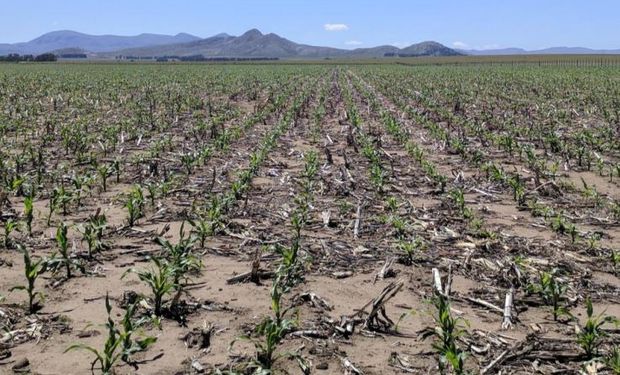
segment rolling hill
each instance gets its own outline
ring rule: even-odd
[[[581,47],[553,47],[537,50],[527,50],[520,48],[488,49],[490,50],[457,50],[464,54],[477,56],[522,55],[568,55],[591,54],[620,54],[620,49],[610,50],[593,49]]]
[[[201,39],[199,37],[183,33],[172,36],[168,35],[152,34],[146,33],[134,36],[98,35],[90,35],[68,30],[62,30],[47,33],[28,42],[11,44],[0,44],[0,55],[5,55],[10,53],[27,54],[38,54],[58,50],[76,48],[91,52],[109,52],[129,48],[134,48],[163,45],[177,43],[186,43]]]
[[[401,49],[393,46],[380,46],[372,48],[362,48],[350,50],[299,44],[273,33],[265,34],[256,29],[252,29],[238,37],[222,34],[197,41],[150,47],[125,49],[113,52],[117,55],[138,57],[153,56],[183,56],[202,55],[206,57],[254,57],[295,59],[318,58],[372,58],[383,57],[387,55],[427,56],[448,56],[457,55],[461,53],[435,42],[424,42]]]
[[[527,50],[520,48],[512,48],[481,50],[452,49],[434,41],[426,41],[403,48],[387,45],[368,48],[346,49],[299,44],[273,33],[265,34],[256,29],[252,29],[239,36],[234,36],[224,33],[218,34],[204,39],[185,33],[173,35],[151,34],[145,33],[134,36],[100,35],[91,35],[68,30],[52,31],[28,42],[9,44],[0,44],[0,56],[12,53],[23,54],[38,54],[49,52],[57,54],[78,51],[91,58],[110,59],[120,56],[138,58],[172,56],[184,57],[201,55],[208,58],[269,58],[292,59],[347,58],[375,58],[396,56],[411,57],[419,56],[492,55],[589,54],[620,54],[620,49],[601,50],[578,47],[554,47],[537,50]]]

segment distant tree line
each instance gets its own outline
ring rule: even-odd
[[[553,66],[582,67],[615,67],[620,66],[620,55],[511,55],[489,56],[470,56],[453,56],[433,57],[429,56],[412,58],[395,61],[396,64],[408,66],[423,65],[486,65],[519,66],[536,66],[540,67]]]
[[[0,56],[0,62],[50,62],[57,61],[56,55],[51,53],[46,53],[38,55],[27,55],[11,54],[4,56]]]
[[[60,54],[58,57],[62,59],[86,59],[87,57],[87,55],[83,53],[68,53],[64,54]]]
[[[415,57],[443,57],[445,56],[436,55],[432,53],[428,53],[410,54],[402,53],[386,52],[385,54],[384,52],[384,57],[398,57],[402,58]],[[453,55],[456,56],[461,56],[459,55]]]
[[[166,61],[171,60],[177,60],[187,62],[213,61],[223,62],[230,61],[273,61],[280,60],[276,57],[271,57],[273,58],[265,57],[206,57],[200,54],[201,55],[181,56],[163,56]]]
[[[206,57],[200,54],[201,55],[181,56],[173,55],[140,57],[136,56],[117,56],[117,59],[128,60],[154,60],[158,62],[178,61],[187,62],[210,62],[245,61],[275,61],[280,59],[273,56],[273,58],[267,57]]]
[[[116,59],[119,60],[153,60],[156,58],[152,56],[127,56],[119,55],[121,56],[116,56]]]

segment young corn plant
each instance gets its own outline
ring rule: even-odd
[[[197,156],[195,152],[189,152],[185,153],[182,153],[180,156],[181,163],[182,163],[186,171],[187,175],[191,175],[194,166],[197,162]]]
[[[407,234],[407,230],[408,224],[406,220],[402,217],[398,216],[392,216],[389,220],[391,226],[394,231],[396,238],[401,239]]]
[[[129,305],[121,322],[123,329],[121,333],[122,341],[122,354],[121,359],[127,363],[131,363],[131,356],[136,353],[144,351],[150,346],[156,342],[157,338],[149,336],[141,337],[136,340],[132,336],[139,331],[142,325],[151,320],[142,318],[137,320],[134,319],[137,303],[133,304]]]
[[[67,233],[68,229],[64,222],[58,226],[56,233],[56,241],[60,255],[59,258],[54,252],[48,261],[48,267],[55,271],[63,267],[66,273],[66,278],[69,279],[72,277],[72,269],[80,269],[82,273],[85,273],[85,267],[77,260],[71,258],[69,250]]]
[[[434,337],[435,341],[432,346],[439,353],[439,369],[441,374],[453,373],[457,374],[461,374],[465,373],[465,365],[466,353],[457,346],[457,339],[465,333],[464,327],[468,324],[465,320],[459,317],[455,318],[451,316],[450,303],[447,297],[437,292],[433,298],[432,302],[436,310],[436,315],[432,316],[435,322],[435,327],[430,327],[425,330],[422,335],[423,338]]]
[[[47,218],[47,226],[49,227],[51,224],[52,217],[59,205],[59,198],[58,198],[56,189],[54,189],[50,195],[49,200],[49,210]]]
[[[12,175],[11,180],[8,184],[9,190],[15,194],[17,196],[21,196],[23,195],[24,185],[24,180],[22,177],[18,176],[13,176]]]
[[[620,200],[615,200],[617,201],[610,202],[610,207],[611,213],[614,219],[616,220],[620,220]]]
[[[587,250],[593,252],[597,249],[602,236],[600,233],[595,233],[586,238],[587,244]]]
[[[98,174],[101,181],[102,187],[103,192],[107,192],[107,181],[108,179],[111,175],[113,171],[111,167],[110,166],[106,164],[102,164],[97,167],[97,174]]]
[[[610,258],[612,263],[614,272],[617,274],[620,267],[620,251],[617,251],[613,249],[612,248]]]
[[[584,351],[589,360],[599,355],[599,349],[603,339],[607,334],[602,328],[603,325],[607,323],[613,323],[618,324],[618,320],[614,317],[604,315],[604,312],[594,315],[593,307],[591,299],[589,297],[586,299],[587,319],[585,325],[578,327],[577,334],[577,341],[578,343]]]
[[[306,192],[310,192],[312,190],[314,181],[319,169],[319,164],[318,153],[315,151],[308,151],[304,156],[304,170],[302,174],[302,183],[303,187]]]
[[[381,165],[377,163],[372,163],[370,170],[371,177],[371,181],[374,186],[379,193],[382,193],[384,189],[386,175]]]
[[[290,246],[276,245],[275,250],[280,257],[280,264],[278,270],[283,275],[282,280],[278,281],[287,287],[287,288],[300,283],[303,279],[303,262],[299,255],[301,244],[301,229],[303,225],[302,215],[295,211],[291,217],[291,223],[293,226],[293,236]]]
[[[122,172],[122,165],[121,160],[117,158],[112,163],[112,170],[115,175],[116,179],[116,183],[120,183],[120,176]]]
[[[147,197],[150,202],[151,207],[155,207],[156,205],[156,200],[158,195],[159,185],[158,183],[150,182],[146,184],[148,195]]]
[[[172,292],[177,286],[174,282],[177,272],[170,263],[165,260],[156,258],[151,258],[151,261],[154,266],[147,270],[142,270],[130,269],[123,274],[123,278],[129,273],[135,273],[141,281],[145,283],[151,289],[153,302],[153,312],[155,316],[160,317],[162,316],[163,312],[164,297]]]
[[[510,177],[507,181],[513,191],[513,199],[517,202],[519,206],[523,206],[525,203],[525,186],[517,174],[517,176]]]
[[[565,316],[572,317],[566,306],[562,304],[567,290],[567,286],[558,280],[553,271],[551,272],[541,272],[537,283],[528,285],[528,290],[532,293],[538,294],[542,299],[545,304],[552,307],[553,318],[556,322],[560,316]]]
[[[200,248],[203,249],[205,245],[207,239],[215,234],[214,222],[210,220],[204,216],[200,216],[196,219],[189,219],[188,222],[192,227],[191,233],[196,237],[199,243]]]
[[[398,201],[399,200],[395,197],[391,196],[387,198],[385,204],[387,210],[392,213],[396,213],[397,210],[399,206]]]
[[[88,247],[88,255],[90,259],[94,258],[95,254],[99,253],[107,248],[108,246],[103,240],[104,232],[107,227],[107,217],[98,211],[94,215],[90,216],[86,223],[84,225],[80,225],[78,228],[82,235],[82,241],[86,242]]]
[[[71,177],[71,181],[74,187],[74,199],[77,207],[79,208],[81,205],[83,194],[85,192],[87,192],[92,180],[90,175],[83,175],[77,176],[75,175]]]
[[[416,255],[424,249],[424,241],[420,237],[416,237],[411,240],[402,240],[398,242],[398,247],[402,252],[401,261],[406,265],[411,265],[414,263]]]
[[[47,268],[47,263],[45,259],[40,259],[34,262],[27,249],[22,245],[18,243],[17,248],[23,253],[24,265],[24,273],[27,283],[26,285],[13,287],[10,291],[17,290],[24,290],[28,295],[28,314],[35,314],[40,304],[36,300],[37,296],[44,297],[42,292],[35,291],[35,283],[39,276],[46,272]]]
[[[455,189],[450,191],[450,196],[454,204],[458,210],[461,216],[467,219],[471,218],[473,214],[470,208],[466,206],[465,198],[464,193],[462,189]]]
[[[572,243],[576,243],[578,236],[578,231],[576,226],[568,221],[562,213],[558,213],[551,221],[551,228],[556,232],[563,235],[568,234],[571,238]]]
[[[9,249],[13,247],[13,241],[11,238],[11,233],[19,228],[17,222],[10,218],[5,221],[3,228],[4,226],[4,232],[3,245],[5,249]]]
[[[128,196],[125,205],[128,211],[128,223],[130,227],[133,227],[136,223],[144,214],[144,204],[145,202],[142,190],[139,186],[135,186],[131,191]]]
[[[68,209],[69,205],[73,199],[72,194],[66,190],[64,186],[59,187],[54,189],[54,194],[57,206],[61,207],[63,216],[68,214]]]
[[[32,224],[34,217],[33,195],[29,195],[25,197],[24,202],[24,218],[28,235],[32,237]]]
[[[303,280],[303,260],[300,256],[301,244],[301,230],[308,220],[314,186],[314,180],[319,168],[318,155],[315,151],[310,151],[304,157],[305,161],[304,170],[301,175],[300,183],[301,188],[294,200],[296,204],[296,208],[291,215],[291,222],[293,229],[293,233],[290,246],[277,246],[276,250],[279,254],[281,258],[279,269],[283,273],[284,277],[281,281],[287,288],[297,284]]]
[[[202,267],[202,261],[194,255],[193,248],[196,241],[194,236],[185,237],[184,222],[180,229],[180,236],[178,244],[174,244],[162,237],[157,237],[154,241],[164,250],[162,255],[170,265],[172,274],[172,283],[177,291],[176,295],[173,299],[173,305],[177,302],[183,292],[183,288],[189,276],[190,273],[195,273],[200,271]]]
[[[131,338],[140,324],[132,321],[135,309],[135,305],[130,306],[125,313],[122,324],[122,331],[114,321],[111,313],[112,309],[108,294],[106,294],[105,304],[107,315],[107,321],[105,325],[108,334],[102,350],[80,343],[71,345],[65,351],[65,353],[75,350],[85,350],[94,354],[95,358],[91,365],[91,373],[95,375],[95,366],[99,364],[100,375],[113,375],[115,366],[120,359],[129,363],[132,354],[143,351],[156,342],[156,337],[145,337],[135,340]]]
[[[248,340],[254,345],[256,352],[256,357],[247,368],[254,370],[253,374],[271,374],[273,366],[278,359],[285,358],[295,359],[304,374],[309,374],[310,370],[309,366],[305,359],[297,353],[277,353],[277,349],[287,334],[293,331],[298,325],[298,316],[295,314],[289,314],[290,309],[283,309],[281,305],[281,301],[283,294],[288,290],[283,284],[282,274],[278,274],[275,278],[270,292],[271,298],[271,305],[272,315],[266,317],[255,329],[252,335],[243,336],[239,339]],[[235,342],[234,340],[231,347]]]
[[[223,206],[221,202],[217,197],[213,197],[209,206],[205,213],[200,215],[196,220],[187,220],[192,227],[191,233],[198,238],[200,244],[200,248],[204,248],[206,239],[218,233],[224,225],[223,218]]]
[[[609,353],[604,359],[604,365],[611,370],[613,374],[620,375],[620,350],[617,346],[613,346],[613,347]]]

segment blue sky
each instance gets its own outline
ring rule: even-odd
[[[143,32],[174,34],[184,31],[204,38],[222,32],[238,35],[255,26],[264,32],[273,32],[297,42],[345,48],[368,47],[384,44],[405,45],[426,40],[435,40],[451,47],[476,48],[520,47],[532,49],[554,46],[581,46],[595,48],[620,48],[620,0],[585,1],[563,0],[385,0],[381,1],[359,0],[141,0],[0,0],[0,43],[27,41],[51,30],[68,29],[93,34],[134,35]]]

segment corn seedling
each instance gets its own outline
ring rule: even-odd
[[[57,257],[54,252],[48,261],[49,268],[55,271],[60,268],[64,268],[66,272],[66,278],[69,279],[72,277],[72,269],[75,268],[80,269],[82,273],[85,273],[85,268],[79,261],[71,258],[69,253],[67,233],[69,228],[62,222],[57,229],[56,234],[56,240],[60,257]]]
[[[406,235],[408,223],[405,219],[399,216],[394,216],[390,218],[390,224],[392,227],[396,236],[396,238],[401,239]]]
[[[552,307],[553,318],[556,322],[559,316],[571,316],[566,306],[562,305],[562,301],[564,300],[567,289],[566,285],[558,280],[554,274],[554,272],[540,272],[538,283],[534,284],[530,284],[528,288],[530,292],[538,294],[542,299],[545,304]]]
[[[32,234],[32,224],[34,216],[33,211],[33,197],[30,195],[25,197],[24,202],[24,218],[27,230],[28,235],[31,236]]]
[[[398,208],[398,200],[394,197],[388,197],[385,203],[386,207],[390,212],[395,213]]]
[[[105,304],[107,315],[107,321],[105,325],[107,329],[107,337],[102,350],[83,344],[73,344],[66,349],[64,353],[74,350],[85,350],[94,354],[95,358],[91,365],[91,373],[95,374],[95,366],[99,363],[100,375],[113,375],[115,364],[121,359],[128,362],[132,354],[145,350],[156,341],[156,337],[146,337],[135,340],[132,337],[139,325],[132,321],[135,309],[135,305],[130,306],[125,313],[122,324],[122,331],[114,321],[111,313],[112,309],[108,295],[106,293]]]
[[[120,177],[122,170],[121,162],[119,159],[115,159],[112,164],[112,170],[116,177],[116,183],[120,183]]]
[[[507,182],[513,191],[513,199],[517,202],[519,206],[523,206],[525,203],[525,186],[521,180],[518,175],[509,178]]]
[[[110,176],[112,172],[112,170],[109,165],[105,164],[97,166],[97,174],[98,174],[101,181],[102,188],[103,192],[107,192],[107,181]]]
[[[136,340],[132,336],[139,330],[141,326],[150,320],[142,318],[137,320],[134,319],[135,312],[137,307],[137,302],[128,306],[121,323],[123,330],[121,333],[122,341],[122,354],[121,359],[125,362],[130,363],[132,354],[144,351],[150,346],[156,342],[157,338],[152,336],[142,337]]]
[[[464,193],[462,189],[455,189],[450,191],[450,196],[459,213],[462,217],[467,219],[472,217],[473,213],[472,213],[470,208],[466,206],[465,198]]]
[[[251,341],[256,350],[256,359],[247,367],[253,369],[255,374],[270,374],[274,364],[279,359],[285,357],[295,359],[305,375],[310,373],[308,364],[299,354],[286,352],[287,353],[276,353],[278,347],[286,335],[294,330],[298,325],[298,318],[295,313],[290,317],[287,316],[290,309],[282,309],[281,302],[282,297],[286,289],[281,284],[283,280],[281,275],[277,275],[274,280],[270,293],[271,297],[271,309],[273,315],[265,318],[255,329],[252,335],[242,336],[240,339]],[[235,342],[234,340],[231,347]]]
[[[217,197],[213,197],[208,209],[205,214],[200,215],[198,219],[192,220],[187,220],[192,227],[191,233],[195,235],[198,238],[201,248],[204,248],[206,239],[218,233],[223,226],[223,206],[221,202]]]
[[[146,186],[148,194],[147,198],[149,199],[151,206],[151,207],[155,207],[155,201],[157,197],[159,188],[159,184],[150,182],[146,184]]]
[[[451,316],[450,303],[447,297],[440,293],[436,293],[432,301],[437,313],[433,317],[436,327],[428,328],[423,332],[422,338],[434,337],[435,341],[432,346],[439,353],[439,364],[440,374],[449,373],[462,374],[466,371],[464,367],[465,363],[466,353],[459,348],[457,344],[457,339],[465,333],[464,328],[467,324],[465,320],[459,317],[455,318]]]
[[[173,275],[173,283],[179,292],[181,292],[183,284],[182,280],[188,278],[188,273],[197,272],[202,268],[202,261],[193,254],[193,247],[196,241],[193,236],[185,237],[184,226],[184,222],[179,230],[180,235],[179,242],[174,244],[162,237],[158,237],[153,241],[161,246],[164,251],[162,255],[170,265]]]
[[[620,200],[616,200],[616,201],[610,203],[610,207],[611,213],[614,219],[616,220],[620,220]]]
[[[620,252],[613,249],[611,251],[611,256],[610,256],[614,271],[615,272],[617,273],[620,266]]]
[[[189,153],[184,153],[180,155],[180,158],[181,162],[185,168],[188,176],[192,174],[192,170],[197,160],[197,156],[196,154],[192,152],[187,152]]]
[[[54,189],[53,195],[56,201],[56,205],[62,208],[62,214],[67,216],[68,212],[68,207],[72,200],[72,195],[63,186]]]
[[[95,254],[99,253],[108,247],[103,240],[103,234],[107,226],[107,217],[98,211],[94,215],[90,217],[84,225],[80,225],[78,228],[82,235],[82,240],[87,243],[89,258],[93,258]]]
[[[91,177],[82,175],[83,176],[78,176],[74,175],[71,180],[74,187],[74,197],[77,207],[81,206],[82,195],[87,189],[91,182]]]
[[[572,243],[575,243],[578,237],[578,232],[576,226],[567,220],[562,213],[558,213],[551,221],[551,228],[559,234],[568,234],[571,238]]]
[[[587,249],[590,251],[595,251],[597,248],[601,239],[601,233],[593,233],[591,236],[587,237]]]
[[[144,214],[143,210],[144,208],[144,198],[142,190],[139,186],[135,186],[131,191],[128,196],[125,205],[128,211],[128,223],[131,228],[136,224],[137,220],[141,218]]]
[[[196,219],[189,219],[188,222],[192,227],[191,233],[197,237],[200,247],[200,248],[204,248],[207,238],[215,234],[215,228],[214,222],[211,221],[204,217],[200,217]]]
[[[610,352],[604,359],[604,363],[614,374],[619,375],[620,373],[620,350],[617,346],[613,346],[613,347]]]
[[[16,286],[10,289],[12,290],[24,290],[28,295],[28,313],[32,314],[36,312],[38,305],[35,300],[38,296],[42,298],[44,293],[35,291],[35,283],[39,276],[41,276],[47,269],[47,263],[45,259],[40,259],[34,262],[26,248],[22,245],[18,243],[18,249],[23,253],[24,265],[24,273],[27,283],[25,286]]]
[[[142,270],[130,269],[122,275],[124,277],[129,273],[135,273],[141,281],[142,281],[150,288],[152,293],[154,306],[153,311],[154,315],[158,317],[162,317],[163,298],[172,292],[177,286],[174,282],[176,271],[171,264],[164,260],[156,258],[151,258],[151,261],[155,268],[152,267],[147,270]]]
[[[603,312],[595,316],[591,299],[588,297],[586,301],[587,319],[585,325],[578,327],[577,338],[578,343],[584,351],[589,360],[599,355],[599,348],[602,342],[602,340],[607,334],[602,328],[603,325],[607,323],[618,323],[618,321],[615,317],[609,316],[605,316]]]
[[[49,227],[51,224],[52,217],[54,213],[58,207],[58,198],[56,189],[54,189],[50,195],[49,200],[49,209],[47,219],[47,226]]]
[[[3,228],[4,226],[4,233],[3,244],[4,248],[8,249],[12,247],[13,246],[13,242],[11,238],[11,233],[17,229],[19,228],[17,224],[14,220],[9,218],[5,222]]]
[[[414,239],[408,241],[404,240],[399,241],[398,246],[403,253],[402,258],[404,264],[409,265],[413,264],[415,259],[416,254],[423,250],[425,245],[423,240],[419,237],[415,237]]]

